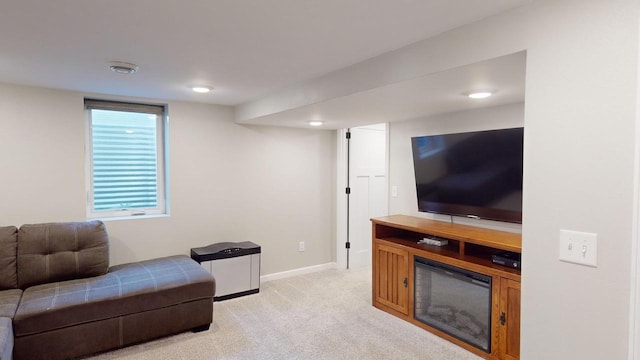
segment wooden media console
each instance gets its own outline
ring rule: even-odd
[[[456,344],[486,359],[519,359],[520,345],[520,270],[492,263],[492,255],[506,251],[514,253],[521,253],[521,235],[514,233],[401,215],[394,215],[372,219],[373,281],[372,298],[373,306],[423,328]],[[490,278],[488,309],[489,322],[487,334],[487,346],[485,350],[466,341],[462,337],[453,335],[426,323],[417,316],[415,299],[416,289],[416,258],[418,263],[427,262],[442,264],[446,267],[468,273],[476,273],[485,278]],[[446,240],[447,244],[443,246],[430,245],[418,242],[425,238],[432,238]]]

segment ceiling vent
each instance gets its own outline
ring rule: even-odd
[[[135,73],[138,69],[138,66],[134,64],[123,62],[112,62],[110,63],[109,64],[109,69],[114,72],[121,74],[131,74]]]

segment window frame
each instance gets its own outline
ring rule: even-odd
[[[168,164],[168,110],[166,104],[150,104],[120,101],[102,100],[89,98],[85,98],[84,104],[86,123],[86,142],[85,151],[86,173],[86,215],[88,219],[107,219],[151,217],[169,215]],[[93,109],[152,114],[156,115],[156,207],[109,210],[94,210],[94,181],[92,111]]]

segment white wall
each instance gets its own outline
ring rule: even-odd
[[[105,221],[110,237],[111,263],[115,264],[174,254],[188,254],[191,248],[222,241],[253,241],[262,246],[262,274],[268,274],[335,261],[334,250],[335,136],[333,132],[244,126],[232,123],[232,108],[191,103],[169,102],[171,216],[147,219]],[[0,187],[2,194],[0,205],[0,226],[53,221],[76,221],[85,219],[85,121],[83,107],[83,94],[0,84]],[[298,252],[298,241],[306,241],[306,252]]]
[[[522,351],[525,359],[627,359],[629,315],[630,255],[632,233],[632,215],[634,152],[638,57],[638,35],[639,5],[637,1],[576,1],[546,1],[532,7],[528,26],[530,31],[527,62],[525,121],[525,164],[524,187],[522,315]],[[558,261],[558,235],[560,228],[598,233],[598,268],[592,268],[574,265]]]
[[[83,220],[85,213],[84,136],[85,138],[83,98],[67,92],[0,85],[0,187],[0,225],[18,225],[25,223],[61,220]]]

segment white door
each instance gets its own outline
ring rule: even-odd
[[[371,218],[387,215],[388,209],[387,204],[386,155],[386,124],[376,125],[352,128],[349,149],[349,179],[351,192],[349,196],[349,239],[350,245],[349,258],[350,268],[371,265]]]

